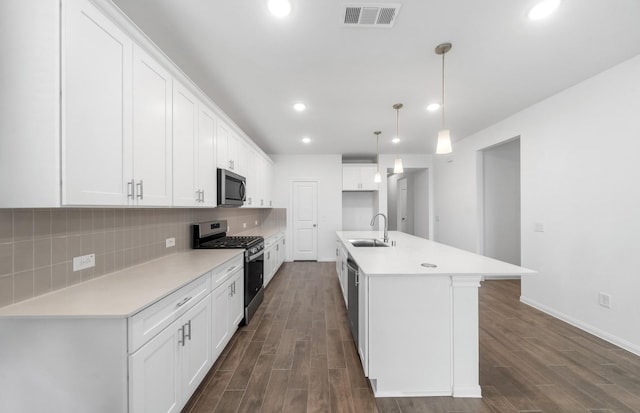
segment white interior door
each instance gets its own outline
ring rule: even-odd
[[[294,181],[292,189],[292,198],[293,206],[292,210],[293,244],[293,260],[309,260],[313,261],[317,260],[317,182],[313,181]]]
[[[407,179],[403,178],[398,180],[398,195],[397,200],[398,204],[397,209],[397,225],[398,231],[408,233],[408,212],[407,203],[408,196]]]

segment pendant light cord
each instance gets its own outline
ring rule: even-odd
[[[401,139],[399,137],[399,112],[400,108],[399,107],[396,109],[397,113],[396,131],[396,135],[397,139]],[[397,158],[399,158],[399,153],[396,151],[397,152],[396,157]]]
[[[440,129],[445,129],[445,56],[446,52],[442,54],[442,128]]]

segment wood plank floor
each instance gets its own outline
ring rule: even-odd
[[[480,381],[484,398],[480,399],[460,399],[448,397],[420,398],[374,398],[363,372],[348,327],[346,313],[333,263],[285,263],[265,291],[265,300],[250,324],[237,332],[183,411],[190,413],[235,412],[346,412],[445,413],[536,412],[559,413],[588,412],[611,413],[640,412],[640,358],[615,346],[520,303],[520,281],[485,281],[480,289]]]

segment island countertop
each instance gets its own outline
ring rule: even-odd
[[[337,236],[358,265],[367,276],[395,275],[448,275],[513,276],[537,273],[535,271],[432,241],[396,231],[389,231],[389,247],[355,247],[348,241],[352,239],[373,238],[382,240],[383,236],[382,231],[337,231]],[[423,267],[422,263],[435,264],[435,267]],[[391,241],[395,241],[395,246],[391,246]]]

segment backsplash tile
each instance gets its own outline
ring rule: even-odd
[[[286,209],[274,209],[217,208],[213,209],[141,208],[57,208],[53,209],[0,209],[0,307],[43,294],[167,255],[191,249],[191,223],[225,218],[228,222],[230,236],[255,227],[284,227],[286,223]],[[75,272],[71,270],[73,257],[92,253],[96,254],[96,267]],[[176,247],[165,249],[165,238],[176,237]]]

